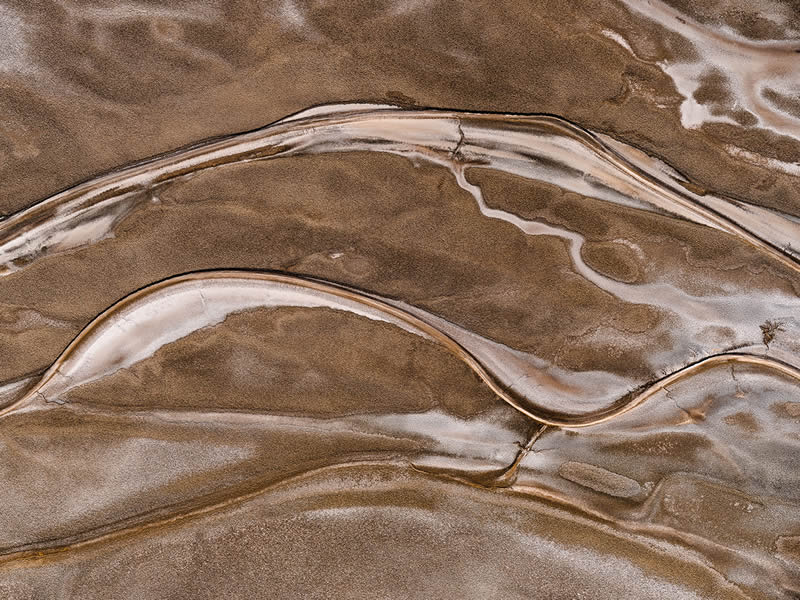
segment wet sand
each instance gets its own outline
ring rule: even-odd
[[[537,1],[528,11],[497,3],[452,9],[441,3],[172,3],[166,6],[4,2],[0,8],[0,100],[6,125],[2,138],[0,221],[0,592],[7,598],[361,598],[793,598],[800,594],[800,434],[800,235],[798,195],[797,12],[787,3],[715,3],[702,7],[632,1],[563,7]]]

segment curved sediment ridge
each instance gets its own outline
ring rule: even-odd
[[[570,412],[570,400],[577,394],[591,394],[591,388],[580,389],[580,374],[556,374],[552,368],[545,368],[519,358],[519,354],[416,308],[340,285],[309,278],[278,273],[227,270],[186,274],[163,281],[131,294],[108,309],[87,325],[45,373],[39,382],[23,396],[0,411],[0,417],[25,408],[36,400],[59,402],[59,397],[75,387],[100,379],[149,357],[161,347],[200,329],[220,323],[233,313],[262,307],[288,307],[325,308],[350,312],[369,319],[384,321],[439,344],[466,364],[501,399],[530,418],[547,425],[570,427],[585,427],[605,422],[634,408],[667,386],[712,366],[731,363],[755,365],[800,381],[800,368],[773,357],[739,351],[729,352],[703,357],[656,381],[650,382],[596,410],[582,413]],[[543,404],[536,390],[563,392],[551,405]],[[519,389],[518,382],[526,378],[535,384]]]
[[[360,151],[389,153],[445,165],[457,175],[466,167],[481,166],[551,184],[589,197],[673,216],[733,234],[796,271],[800,268],[792,246],[800,236],[800,222],[788,215],[737,200],[717,197],[694,187],[669,170],[652,161],[636,160],[636,152],[617,142],[604,142],[602,138],[568,121],[552,115],[522,115],[463,112],[431,109],[413,110],[382,105],[344,104],[309,109],[261,129],[205,142],[98,177],[53,196],[0,222],[0,262],[6,275],[43,256],[92,243],[109,235],[141,199],[137,194],[174,179],[223,165],[293,156]]]

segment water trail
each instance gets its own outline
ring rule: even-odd
[[[33,388],[17,401],[0,411],[0,417],[31,407],[37,401],[61,402],[69,390],[127,368],[152,355],[161,347],[202,328],[216,325],[233,313],[263,307],[300,307],[338,310],[389,323],[439,344],[465,363],[503,400],[524,414],[544,424],[577,427],[596,424],[628,411],[671,383],[714,365],[736,362],[758,365],[800,381],[800,367],[775,358],[741,351],[708,356],[630,394],[623,393],[630,381],[606,373],[565,371],[550,364],[477,335],[420,309],[350,288],[314,279],[277,273],[229,270],[192,273],[168,279],[133,293],[102,313],[79,334]]]
[[[471,194],[475,199],[482,214],[489,218],[497,219],[510,223],[528,235],[548,235],[558,237],[567,241],[569,253],[573,268],[588,281],[623,301],[634,304],[648,304],[666,310],[677,310],[682,316],[690,318],[697,325],[704,324],[716,320],[722,312],[726,312],[731,326],[746,320],[744,310],[737,311],[736,307],[745,307],[745,302],[731,302],[732,295],[695,297],[669,284],[660,282],[656,283],[628,284],[603,275],[585,263],[580,251],[585,241],[584,235],[537,221],[525,219],[513,213],[487,206],[480,187],[468,182],[462,167],[456,173],[456,179],[460,187]],[[752,316],[751,307],[746,306],[747,318]]]
[[[741,126],[743,113],[756,122],[755,126],[800,140],[800,118],[782,105],[780,99],[794,99],[800,89],[800,64],[797,53],[800,48],[800,40],[780,40],[758,41],[749,39],[725,27],[706,27],[691,18],[657,0],[651,0],[646,3],[623,0],[629,9],[646,17],[689,41],[697,55],[695,60],[664,60],[658,63],[662,70],[673,80],[678,91],[685,99],[681,106],[681,118],[684,128],[697,128],[706,123],[718,122]],[[725,94],[711,101],[701,102],[694,96],[704,83],[720,76],[726,84]]]

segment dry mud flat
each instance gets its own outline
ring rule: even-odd
[[[2,25],[13,41],[0,46],[5,116],[0,266],[0,591],[7,598],[408,598],[793,598],[800,594],[800,335],[800,208],[797,203],[797,14],[782,4],[686,6],[634,1],[554,9],[543,2],[514,15],[500,5],[452,10],[435,3],[243,5],[2,5]],[[193,141],[192,146],[98,173]]]

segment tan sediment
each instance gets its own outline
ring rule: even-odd
[[[6,477],[0,499],[0,598],[286,598],[368,597],[439,598],[793,598],[800,593],[800,488],[797,386],[800,350],[798,220],[797,8],[784,0],[630,1],[565,5],[554,0],[449,4],[438,1],[371,3],[250,2],[92,5],[50,1],[0,5],[0,106],[5,117],[1,138],[0,259],[0,412],[0,469]],[[208,283],[222,271],[270,291],[284,286],[317,301],[249,302],[241,288]],[[200,288],[173,305],[155,297],[182,284]],[[261,281],[262,272],[337,288],[298,287],[297,280]],[[262,148],[225,145],[261,136]],[[281,130],[297,137],[270,145],[267,138]],[[31,205],[42,198],[67,200],[68,205]]]

